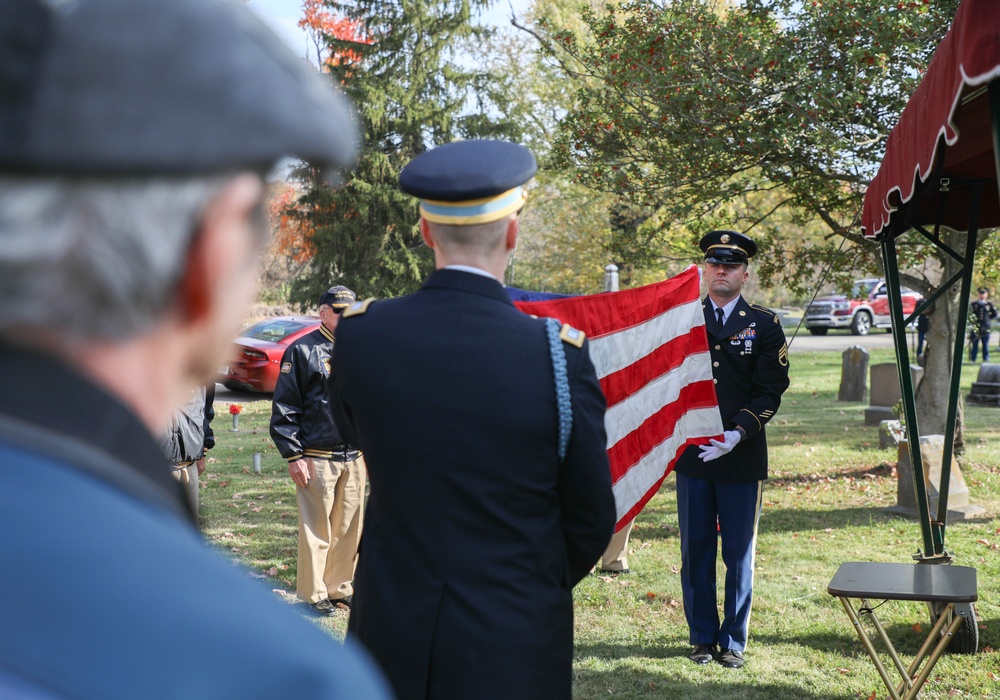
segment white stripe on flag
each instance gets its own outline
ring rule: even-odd
[[[654,352],[657,348],[679,336],[685,335],[694,327],[705,324],[701,301],[696,299],[671,308],[665,312],[637,325],[603,336],[591,337],[590,353],[599,379],[626,367]]]
[[[619,519],[646,496],[650,488],[664,477],[666,466],[678,457],[678,450],[688,438],[697,435],[719,435],[722,431],[718,408],[714,407],[689,410],[679,418],[675,431],[627,470],[612,487]]]

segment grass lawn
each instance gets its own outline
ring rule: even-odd
[[[575,698],[772,700],[886,697],[886,692],[838,600],[827,594],[826,586],[842,561],[909,562],[922,545],[919,523],[887,512],[896,502],[895,450],[879,450],[877,428],[863,425],[864,403],[837,402],[841,359],[839,352],[792,354],[792,382],[777,416],[768,426],[771,462],[759,532],[754,605],[746,668],[736,672],[714,664],[702,668],[687,661],[687,629],[681,604],[680,551],[673,477],[668,477],[659,493],[637,518],[630,545],[629,564],[633,573],[615,578],[591,576],[575,588],[576,616]],[[266,432],[271,403],[267,399],[243,403],[239,432],[233,432],[225,404],[216,404],[218,445],[212,453],[202,488],[202,523],[207,537],[291,603],[294,599],[297,518],[293,485]],[[948,525],[944,544],[957,564],[976,567],[978,577],[979,652],[971,655],[948,654],[939,661],[920,698],[1000,698],[1000,507],[1000,409],[967,404],[966,453],[959,460],[973,503],[986,509],[985,517]],[[931,621],[923,604],[890,601],[877,611],[906,664],[921,645]],[[315,621],[337,638],[345,632],[347,614]],[[893,361],[891,349],[871,351],[871,363]],[[964,367],[963,392],[967,393],[978,367]],[[252,472],[252,452],[262,452],[262,474]]]

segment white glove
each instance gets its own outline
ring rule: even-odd
[[[724,431],[722,442],[712,438],[709,445],[701,445],[699,458],[705,462],[716,459],[730,452],[741,440],[741,434],[739,430]]]

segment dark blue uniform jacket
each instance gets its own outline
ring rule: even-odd
[[[401,698],[553,699],[570,698],[573,627],[572,588],[599,558],[611,536],[615,518],[603,420],[605,404],[586,345],[580,348],[565,343],[574,423],[565,463],[557,457],[558,414],[552,367],[544,322],[517,311],[498,281],[474,274],[446,269],[435,272],[418,292],[406,297],[372,303],[363,315],[345,314],[338,327],[332,378],[334,416],[346,437],[364,451],[371,483],[348,635],[370,648]]]
[[[698,446],[689,446],[679,459],[675,468],[677,472],[699,478],[718,481],[758,481],[767,479],[768,468],[767,447],[764,427],[778,409],[782,395],[789,385],[787,346],[779,318],[770,309],[748,304],[741,296],[722,330],[718,332],[711,302],[706,296],[703,303],[715,384],[724,430],[733,430],[739,425],[748,436],[730,453],[710,462],[701,461]]]

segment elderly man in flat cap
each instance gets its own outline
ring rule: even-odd
[[[400,174],[400,189],[420,199],[420,227],[425,243],[434,250],[437,269],[418,292],[398,299],[360,302],[343,313],[335,346],[331,387],[334,416],[344,435],[365,452],[371,486],[347,636],[365,644],[384,668],[399,698],[570,699],[573,643],[572,587],[589,572],[609,541],[615,520],[603,421],[605,402],[582,333],[552,320],[535,319],[516,310],[500,281],[517,238],[525,184],[536,172],[534,156],[524,147],[500,141],[466,141],[447,144],[416,157]]]
[[[288,154],[334,169],[351,165],[358,145],[348,106],[238,1],[224,0],[8,0],[0,13],[0,302],[0,457],[4,470],[0,499],[0,560],[19,566],[17,575],[5,577],[0,607],[0,696],[24,698],[388,698],[390,691],[363,649],[338,644],[203,542],[179,481],[173,479],[156,435],[194,388],[210,380],[225,356],[255,286],[257,257],[265,238],[262,175]]]
[[[336,331],[341,313],[356,301],[354,292],[339,284],[322,293],[319,300],[320,327],[292,343],[283,354],[272,402],[270,434],[281,456],[288,461],[289,475],[295,484],[298,515],[298,543],[296,585],[297,594],[317,615],[329,615],[350,607],[353,593],[353,580],[362,525],[366,476],[363,458],[359,451],[344,440],[334,422],[330,409],[327,388]]]
[[[682,562],[681,581],[684,606],[692,648],[689,657],[696,665],[716,661],[726,668],[743,668],[752,600],[755,545],[763,481],[767,478],[768,458],[764,427],[778,409],[782,395],[789,385],[787,347],[779,318],[769,309],[748,303],[740,293],[748,278],[748,261],[757,251],[754,241],[739,232],[720,230],[707,233],[699,242],[704,254],[704,278],[708,291],[703,306],[719,406],[725,430],[722,440],[712,440],[710,445],[688,447],[675,466]],[[726,570],[721,621],[717,604],[716,561],[719,544]]]

